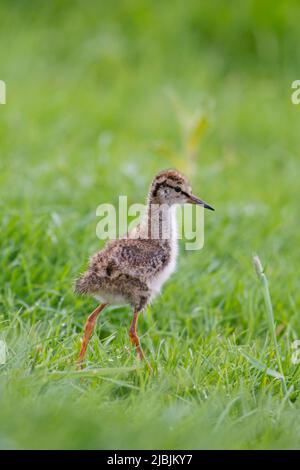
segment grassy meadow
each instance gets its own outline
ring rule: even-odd
[[[0,365],[0,449],[108,449],[137,448],[160,449],[223,448],[243,449],[300,448],[300,367],[292,362],[293,342],[300,338],[300,300],[299,143],[300,107],[291,103],[291,82],[300,78],[299,31],[300,6],[298,1],[279,2],[248,0],[239,3],[220,1],[159,2],[126,0],[113,2],[56,0],[49,2],[3,0],[0,4],[0,77],[7,85],[6,105],[0,105],[0,340],[7,344],[7,363]],[[217,209],[205,214],[205,243],[202,251],[185,251],[182,241],[177,270],[153,304],[144,313],[139,322],[139,332],[143,348],[153,368],[153,373],[138,363],[127,336],[132,314],[128,307],[110,306],[100,317],[90,343],[84,370],[76,371],[75,363],[79,350],[85,320],[96,304],[93,299],[77,297],[73,292],[73,279],[86,268],[88,257],[105,244],[95,234],[97,222],[96,207],[103,202],[117,203],[119,195],[128,195],[129,203],[144,202],[152,176],[163,168],[175,167],[190,176],[194,192]],[[278,348],[274,347],[262,286],[253,269],[252,254],[258,253],[266,270],[273,304]],[[280,355],[287,389],[285,393],[275,372],[279,370],[276,352]]]

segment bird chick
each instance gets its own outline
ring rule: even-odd
[[[144,356],[136,330],[139,314],[154,297],[159,294],[161,287],[174,271],[176,266],[177,251],[177,236],[175,207],[179,204],[191,203],[200,205],[207,209],[214,210],[210,205],[193,195],[191,187],[186,177],[174,169],[162,171],[155,176],[151,184],[148,196],[146,211],[140,223],[130,232],[122,238],[108,242],[104,249],[95,254],[91,259],[88,270],[76,281],[75,291],[80,294],[91,295],[101,302],[88,318],[85,328],[84,336],[78,361],[79,366],[82,365],[89,340],[94,328],[98,315],[109,304],[128,304],[133,308],[134,314],[129,333],[130,340],[135,347],[139,359],[143,360]]]

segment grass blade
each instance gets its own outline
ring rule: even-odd
[[[266,308],[267,316],[272,338],[276,354],[277,362],[281,377],[282,388],[285,396],[287,393],[287,388],[282,366],[279,348],[277,341],[276,333],[276,329],[274,316],[270,293],[269,289],[268,280],[264,272],[262,264],[258,255],[253,256],[253,262],[256,273],[262,284],[264,297]]]

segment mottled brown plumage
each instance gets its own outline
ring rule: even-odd
[[[130,304],[135,312],[130,331],[131,342],[135,345],[139,358],[144,358],[136,332],[136,327],[139,312],[144,309],[148,302],[158,294],[162,285],[169,277],[175,269],[177,253],[177,243],[176,222],[174,208],[175,204],[194,203],[213,210],[208,204],[192,195],[191,187],[187,179],[176,170],[165,170],[155,176],[150,187],[145,215],[140,224],[128,234],[122,238],[108,242],[104,249],[94,255],[91,259],[88,270],[77,280],[75,288],[77,293],[92,295],[103,303],[90,316],[86,326],[84,339],[80,355],[79,362],[83,360],[88,341],[98,315],[106,304]]]
[[[163,269],[165,265],[169,262],[171,251],[168,241],[160,242],[159,240],[143,239],[132,239],[128,238],[113,241],[108,243],[104,249],[93,256],[90,263],[89,270],[76,282],[76,291],[83,294],[90,294],[108,301],[115,297],[120,298],[119,302],[124,303],[129,303],[134,309],[142,309],[146,304],[151,292],[148,286],[148,280],[152,278]]]

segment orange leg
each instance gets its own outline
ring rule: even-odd
[[[107,305],[108,304],[103,303],[98,306],[92,313],[88,318],[85,326],[84,335],[82,342],[82,344],[79,356],[77,363],[79,368],[82,368],[82,364],[90,338],[94,329],[95,324],[98,316],[101,312]]]
[[[140,312],[135,310],[133,320],[129,331],[129,335],[131,343],[135,346],[137,354],[139,359],[142,360],[144,359],[144,355],[141,348],[140,343],[139,337],[137,335],[136,331],[137,327],[138,317]]]

